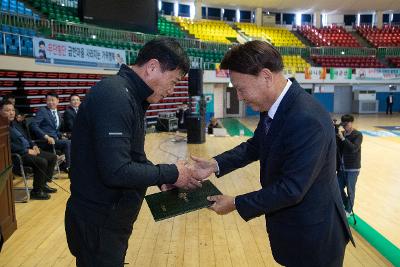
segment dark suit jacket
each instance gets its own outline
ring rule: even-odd
[[[220,170],[219,177],[244,166],[254,161],[260,160],[260,174],[261,190],[242,195],[236,197],[235,202],[238,213],[246,221],[262,215],[266,216],[266,224],[273,255],[277,262],[286,266],[330,266],[343,252],[351,234],[344,211],[336,176],[336,144],[335,135],[330,116],[322,106],[300,87],[295,79],[280,104],[267,134],[262,122],[267,112],[261,114],[259,123],[252,138],[233,149],[215,157],[219,165]]]
[[[10,125],[10,133],[11,147],[11,151],[12,153],[16,153],[20,155],[24,155],[28,152],[26,146],[25,148],[24,143],[20,140],[19,135],[18,133],[22,134],[22,136],[26,139],[30,146],[31,149],[35,144],[28,136],[24,129],[17,123],[13,121]]]
[[[386,98],[386,103],[387,105],[395,103],[394,102],[394,97],[392,94],[392,103],[390,103],[390,97],[389,94]]]
[[[74,123],[77,113],[74,108],[70,107],[68,107],[65,111],[63,116],[64,122],[64,131],[67,132],[72,132],[73,127]]]
[[[61,134],[60,130],[62,127],[63,122],[60,114],[58,111],[59,123],[60,121],[58,129],[53,118],[50,110],[46,107],[43,107],[39,109],[39,110],[36,114],[35,118],[32,121],[30,126],[32,131],[37,139],[43,139],[46,134],[56,139],[60,139],[61,138]]]

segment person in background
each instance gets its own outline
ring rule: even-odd
[[[64,120],[64,131],[68,133],[71,133],[73,128],[73,125],[81,103],[79,95],[75,94],[72,94],[70,97],[70,105],[65,111],[63,116]]]
[[[34,173],[33,182],[33,188],[30,194],[30,199],[43,200],[51,199],[49,193],[54,193],[58,190],[47,185],[47,182],[51,182],[57,158],[56,155],[45,151],[41,151],[38,147],[28,136],[18,123],[15,122],[15,113],[13,104],[8,101],[3,101],[0,105],[1,116],[9,121],[10,130],[11,152],[20,155],[24,165],[32,168]]]
[[[49,151],[52,149],[48,146],[50,145],[54,145],[55,149],[60,149],[65,155],[66,162],[61,165],[60,168],[63,171],[67,173],[69,172],[70,163],[70,159],[71,141],[64,138],[61,131],[63,127],[63,121],[61,116],[57,109],[59,101],[58,95],[53,93],[49,93],[46,97],[47,106],[40,108],[35,117],[32,121],[30,126],[36,138],[42,140],[46,141],[48,145],[42,146]]]
[[[212,117],[208,126],[208,134],[213,134],[213,129],[216,128],[221,128],[221,125],[219,123],[218,119],[217,119],[214,117]]]
[[[187,117],[190,116],[191,112],[186,102],[182,103],[178,108],[176,113],[178,120],[178,129],[181,130],[186,130],[187,128]]]
[[[387,115],[390,111],[390,115],[392,115],[392,110],[394,101],[393,94],[394,93],[391,93],[387,96],[386,101],[386,113]]]
[[[337,149],[337,177],[341,193],[343,204],[348,217],[352,212],[354,204],[357,179],[359,175],[361,167],[361,146],[363,139],[362,133],[353,128],[354,117],[349,114],[341,116],[341,124],[345,130],[339,130],[336,135]],[[347,194],[345,190],[345,189],[347,189]]]

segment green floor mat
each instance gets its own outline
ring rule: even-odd
[[[232,136],[237,136],[241,135],[241,129],[244,136],[249,136],[249,137],[253,136],[253,132],[244,125],[238,120],[233,118],[225,118],[220,120],[223,125],[225,129],[226,128],[229,135]]]

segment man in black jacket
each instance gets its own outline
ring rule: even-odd
[[[338,131],[337,136],[337,175],[342,198],[347,217],[351,214],[354,204],[355,196],[355,188],[358,176],[360,172],[361,164],[361,146],[363,138],[362,133],[353,128],[354,117],[349,114],[341,116],[341,125],[343,125],[344,131]],[[347,193],[346,195],[345,188],[347,188]]]
[[[79,107],[80,103],[81,103],[79,95],[75,94],[72,94],[70,97],[70,105],[65,111],[63,116],[64,120],[64,131],[68,133],[71,133],[73,128],[73,126]]]
[[[68,244],[71,252],[76,258],[77,266],[123,266],[129,238],[143,201],[148,186],[171,184],[183,188],[194,188],[201,186],[200,179],[192,179],[192,172],[184,162],[180,161],[176,164],[153,164],[147,159],[144,149],[145,135],[144,122],[146,110],[150,103],[157,103],[163,98],[173,93],[174,86],[189,69],[189,61],[186,54],[177,42],[172,39],[157,39],[149,42],[140,50],[134,66],[122,65],[117,75],[103,79],[92,88],[81,105],[72,131],[72,160],[70,176],[71,184],[71,196],[67,203],[65,218],[65,224]]]
[[[15,119],[15,112],[13,104],[7,101],[1,103],[0,107],[1,115],[9,121],[10,125],[10,130],[11,152],[16,153],[20,155],[24,165],[31,167],[34,172],[33,185],[33,189],[30,193],[30,199],[45,200],[50,199],[50,195],[47,193],[55,193],[57,190],[48,186],[47,182],[51,181],[57,158],[54,154],[40,150],[32,140],[28,136],[20,125],[14,121]]]

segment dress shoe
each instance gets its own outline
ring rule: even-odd
[[[44,192],[47,193],[53,193],[57,192],[57,189],[55,188],[50,187],[46,184],[43,189]]]
[[[51,196],[47,193],[42,190],[32,190],[30,193],[30,197],[31,199],[40,200],[46,200],[50,199]]]

